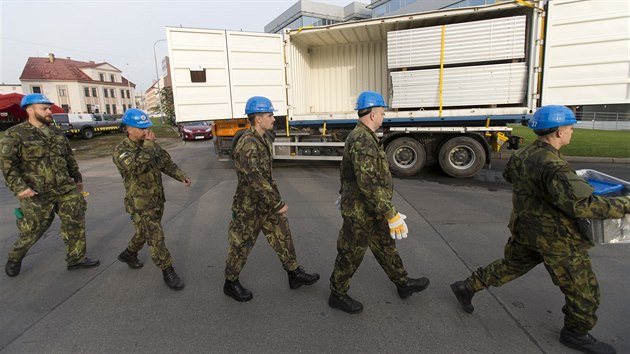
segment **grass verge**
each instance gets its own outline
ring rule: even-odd
[[[560,150],[566,156],[599,157],[630,158],[630,131],[625,131],[621,130],[615,131],[604,130],[576,129],[574,127],[571,143]],[[526,146],[532,143],[537,137],[530,128],[518,125],[510,125],[513,129],[512,134],[522,137],[526,140],[522,146]]]
[[[82,160],[107,156],[111,156],[113,150],[116,145],[127,136],[123,133],[105,133],[95,135],[94,138],[88,140],[80,138],[70,138],[70,144],[77,159]],[[152,119],[154,125],[150,128],[156,135],[156,141],[164,148],[174,147],[182,142],[176,130],[171,125],[165,124],[161,124],[158,119]]]

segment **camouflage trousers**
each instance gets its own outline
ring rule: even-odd
[[[137,252],[141,250],[145,243],[150,247],[150,253],[154,264],[162,270],[169,268],[172,264],[172,258],[170,253],[165,244],[165,239],[161,221],[164,209],[158,208],[141,211],[136,211],[130,214],[135,227],[135,232],[127,247],[130,252]]]
[[[292,271],[298,268],[296,255],[287,217],[283,214],[255,215],[235,214],[230,223],[228,234],[228,240],[230,246],[226,262],[225,275],[226,279],[232,281],[237,280],[257,239],[258,235],[262,231],[271,246],[277,255],[283,267],[287,271]]]
[[[338,253],[330,280],[330,289],[333,294],[339,296],[344,295],[348,292],[350,280],[360,265],[368,247],[390,280],[396,284],[404,284],[407,280],[407,274],[397,250],[395,240],[390,237],[389,228],[386,220],[382,218],[364,220],[343,216],[344,221],[338,237],[337,246]]]
[[[19,236],[9,253],[9,260],[16,262],[21,261],[30,249],[48,229],[53,221],[56,213],[61,220],[61,236],[66,246],[66,261],[69,265],[84,260],[86,253],[85,214],[87,203],[79,191],[75,189],[62,196],[44,196],[38,195],[20,200],[20,207],[23,217],[17,219],[17,227],[19,231]]]
[[[496,260],[484,268],[480,268],[471,275],[467,280],[475,292],[491,286],[498,287],[526,273],[537,265],[543,263],[551,277],[554,284],[559,287],[565,296],[565,304],[562,310],[565,316],[564,321],[564,326],[575,333],[584,334],[591,330],[597,321],[596,311],[599,305],[600,293],[597,281],[594,272],[592,271],[590,258],[586,250],[576,247],[572,247],[568,240],[566,249],[560,250],[555,249],[551,250],[539,249],[515,242],[511,237],[505,247],[503,259]]]

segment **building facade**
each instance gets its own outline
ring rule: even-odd
[[[366,4],[358,2],[353,2],[343,7],[334,5],[305,0],[300,0],[264,27],[264,31],[268,33],[281,33],[285,28],[296,29],[308,26],[324,26],[336,23],[370,18],[371,14],[370,10],[366,8]]]
[[[162,73],[159,79],[153,82],[151,86],[144,92],[145,99],[144,103],[147,111],[154,113],[159,113],[159,96],[158,91],[167,87],[172,87],[172,81],[170,71],[170,66],[169,57],[167,56],[162,59],[161,64]]]
[[[30,57],[27,62],[20,78],[23,94],[36,93],[43,93],[67,112],[78,113],[98,113],[121,114],[127,109],[135,106],[135,85],[122,76],[122,71],[107,62],[98,63],[77,61],[69,58],[64,59],[56,58],[52,53],[46,58]]]
[[[387,16],[392,16],[410,13],[422,12],[442,9],[463,7],[478,6],[496,3],[498,0],[412,0],[372,0],[370,4],[366,7],[372,10],[372,18],[375,18]]]
[[[21,94],[23,93],[21,84],[6,84],[2,83],[4,84],[0,84],[0,94],[6,94],[17,93]]]

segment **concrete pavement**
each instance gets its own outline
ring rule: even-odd
[[[67,272],[63,261],[64,251],[57,221],[30,252],[18,278],[0,277],[0,351],[8,353],[27,352],[302,352],[573,353],[556,341],[562,324],[562,295],[540,265],[526,276],[503,287],[478,294],[474,300],[476,310],[472,315],[462,312],[447,284],[465,277],[472,270],[500,257],[508,235],[507,226],[510,210],[510,187],[496,179],[470,184],[449,179],[431,181],[419,178],[395,180],[395,204],[408,218],[410,237],[397,243],[410,276],[429,276],[432,285],[424,292],[402,301],[369,251],[352,282],[350,294],[365,304],[364,313],[351,316],[327,307],[328,281],[336,253],[336,237],[342,221],[333,204],[339,188],[338,167],[333,164],[303,165],[277,164],[274,173],[290,209],[289,216],[299,260],[307,270],[319,272],[323,279],[311,287],[289,290],[287,277],[264,237],[260,237],[242,274],[241,282],[255,293],[252,302],[238,303],[222,294],[224,260],[227,252],[226,234],[236,181],[230,163],[217,161],[209,142],[192,142],[170,150],[175,161],[194,179],[190,189],[165,176],[167,203],[163,222],[176,269],[188,285],[179,293],[166,288],[146,249],[139,254],[146,267],[134,271],[116,260],[116,255],[124,248],[134,229],[123,209],[123,183],[109,158],[80,162],[88,191],[88,255],[99,258],[103,264],[95,269]],[[630,352],[630,309],[626,302],[630,289],[630,245],[596,246],[591,253],[602,291],[600,322],[593,333],[600,339],[614,343],[620,353]],[[17,236],[13,214],[16,201],[4,185],[0,189],[0,262],[5,263],[7,252]]]

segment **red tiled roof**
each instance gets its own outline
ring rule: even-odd
[[[101,63],[85,62],[68,59],[55,58],[52,64],[48,57],[43,58],[37,57],[29,57],[21,75],[19,80],[62,80],[88,82],[102,83],[102,81],[94,80],[82,71],[81,68],[91,68],[106,64],[106,62]],[[111,84],[124,86],[128,86],[128,80],[123,77],[122,83],[118,82],[117,83],[107,82],[107,84]],[[135,87],[135,84],[129,82],[130,85]]]

